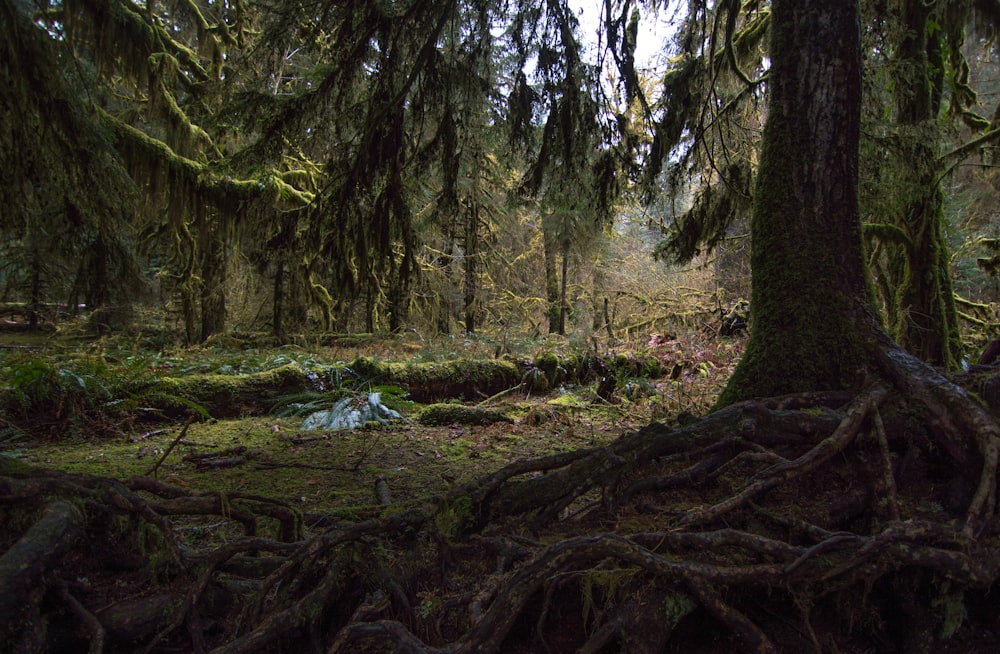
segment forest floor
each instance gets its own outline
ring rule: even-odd
[[[382,400],[401,414],[402,419],[344,430],[302,429],[306,410],[293,415],[271,391],[255,405],[241,397],[241,406],[225,412],[242,416],[197,421],[185,428],[182,416],[167,422],[142,419],[141,410],[85,420],[69,415],[64,432],[55,435],[51,426],[5,443],[26,463],[69,472],[126,479],[151,473],[170,483],[198,491],[242,492],[280,499],[300,508],[306,515],[347,514],[380,502],[374,491],[376,480],[383,479],[395,503],[425,499],[517,460],[603,445],[654,420],[673,422],[678,414],[695,415],[708,411],[742,349],[743,341],[694,333],[681,338],[647,337],[603,351],[602,356],[658,356],[668,372],[676,363],[684,367],[672,378],[650,379],[621,375],[606,399],[597,395],[599,379],[557,384],[536,393],[523,387],[495,398],[439,398],[446,402],[493,411],[507,420],[488,424],[424,424],[419,417],[427,405],[409,401],[405,389],[375,385],[389,393]],[[94,369],[96,359],[105,377],[108,370],[145,368],[147,379],[203,374],[234,378],[291,364],[308,369],[356,360],[359,356],[411,365],[442,360],[487,361],[495,355],[495,343],[474,338],[441,338],[429,344],[417,337],[365,339],[351,346],[295,345],[241,348],[231,338],[206,347],[145,350],[134,343],[110,340],[77,344],[20,335],[3,335],[8,367],[55,356],[50,363],[63,382],[84,387],[90,381],[80,368]],[[568,354],[581,349],[565,339],[552,337],[548,341],[515,345],[521,360],[531,361],[547,353]],[[88,403],[119,403],[121,397],[93,398]],[[361,396],[372,385],[354,384]],[[58,402],[58,392],[47,400]]]
[[[995,451],[963,440],[963,434],[992,434],[992,421],[959,388],[933,372],[914,372],[896,393],[880,383],[856,393],[807,393],[712,408],[745,343],[702,332],[648,336],[612,347],[556,339],[517,343],[457,337],[428,343],[412,333],[391,339],[335,335],[284,345],[264,339],[226,337],[197,348],[164,347],[139,339],[62,340],[22,336],[0,338],[0,586],[0,652],[38,650],[246,652],[287,651],[527,652],[993,652],[1000,632],[995,581],[1000,575],[1000,523],[990,494]],[[341,416],[375,407],[377,418],[353,429],[305,428],[317,413],[337,407]]]

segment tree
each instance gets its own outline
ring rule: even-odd
[[[984,32],[996,22],[998,10],[994,3],[944,2],[926,3],[902,0],[891,5],[873,3],[868,7],[869,25],[865,37],[869,77],[865,113],[867,140],[863,148],[865,230],[871,244],[869,259],[880,304],[884,307],[888,329],[903,347],[928,362],[953,370],[962,354],[956,298],[952,288],[947,230],[945,181],[957,163],[1000,135],[995,129],[990,132],[990,121],[974,112],[979,99],[970,85],[970,67],[963,51],[967,31]],[[947,153],[950,141],[966,138],[958,128],[960,124],[973,135]]]
[[[946,418],[959,431],[952,435],[969,453],[977,448],[983,461],[978,486],[967,515],[967,530],[995,509],[997,452],[1000,429],[982,407],[888,339],[871,309],[871,294],[863,264],[857,201],[858,139],[861,109],[861,69],[856,1],[844,0],[817,5],[782,1],[773,3],[769,103],[751,225],[753,286],[751,316],[754,327],[745,353],[720,399],[720,405],[747,398],[799,391],[858,389],[878,377],[925,402],[931,411]],[[952,450],[957,463],[962,465],[968,455]]]
[[[857,9],[853,2],[772,4],[768,113],[755,189],[751,224],[752,330],[746,352],[720,402],[799,391],[858,388],[864,379],[865,344],[875,329],[863,259],[857,196],[858,154],[861,96],[861,68]]]
[[[138,191],[99,121],[79,99],[89,80],[86,72],[73,65],[72,51],[62,43],[56,44],[25,15],[16,3],[0,3],[0,27],[6,38],[0,48],[4,63],[0,67],[0,165],[8,174],[0,190],[0,227],[5,245],[0,246],[6,293],[18,291],[31,302],[31,322],[37,325],[39,305],[53,298],[73,306],[82,301],[92,309],[123,300],[141,286],[136,271],[137,256],[132,225]]]

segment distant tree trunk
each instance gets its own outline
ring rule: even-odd
[[[547,315],[549,324],[548,333],[560,333],[559,326],[560,311],[559,300],[559,279],[557,273],[556,259],[557,253],[557,243],[555,235],[543,227],[543,240],[547,309]]]
[[[213,335],[223,332],[225,327],[226,311],[225,292],[224,287],[228,263],[225,250],[225,243],[222,237],[208,230],[204,230],[206,241],[203,251],[201,299],[201,341],[205,341]]]
[[[280,338],[283,334],[282,316],[284,295],[285,264],[283,260],[279,259],[275,273],[273,285],[272,335]]]
[[[182,288],[180,292],[181,296],[181,312],[184,323],[185,335],[185,342],[188,344],[195,344],[198,340],[197,321],[198,315],[194,292],[187,288]]]
[[[461,159],[455,114],[455,109],[449,100],[445,107],[440,128],[442,189],[438,204],[438,208],[442,223],[443,236],[447,245],[442,267],[445,277],[445,287],[440,296],[437,321],[439,334],[450,334],[453,310],[453,299],[457,297],[458,284],[455,279],[456,273],[454,269],[457,246],[457,218],[459,209],[458,192],[458,181],[461,164]],[[450,98],[451,90],[450,86],[447,92]]]
[[[29,329],[34,330],[38,328],[40,320],[40,312],[43,300],[42,294],[43,290],[43,269],[41,252],[34,248],[30,266],[30,291],[28,313]]]
[[[451,334],[452,300],[452,292],[455,286],[453,279],[453,270],[455,246],[454,240],[450,234],[446,234],[447,248],[443,254],[441,266],[444,273],[444,287],[438,295],[438,305],[436,309],[436,327],[439,334],[446,335]]]
[[[81,261],[68,304],[71,312],[75,315],[82,295],[82,300],[90,312],[109,303],[110,276],[108,269],[108,253],[105,241],[102,236],[98,236],[91,244]]]
[[[566,331],[567,315],[569,307],[567,294],[569,250],[571,242],[567,239],[562,242],[561,255],[562,259],[561,264],[561,273],[559,297],[559,308],[558,331],[558,335],[565,335]]]
[[[465,244],[464,308],[465,320],[465,331],[470,334],[475,332],[477,307],[476,299],[478,291],[478,281],[477,262],[479,254],[479,205],[474,203],[466,209],[465,232],[464,236]]]
[[[595,334],[600,331],[604,323],[604,313],[602,310],[602,297],[604,293],[605,276],[601,265],[595,265],[591,277],[591,309],[592,313],[591,330]],[[607,297],[604,297],[605,302]]]
[[[945,68],[939,30],[932,29],[934,4],[918,0],[900,0],[899,13],[903,31],[896,58],[898,74],[894,88],[898,123],[902,145],[899,153],[898,184],[906,200],[895,220],[909,239],[908,247],[898,249],[889,266],[890,286],[897,294],[892,300],[894,321],[890,326],[898,343],[916,356],[935,365],[954,367],[961,350],[957,310],[954,302],[944,230],[944,194],[941,183],[941,172],[937,164],[936,139],[929,136],[937,132],[935,122],[940,112],[943,76]]]
[[[370,278],[366,280],[365,293],[365,319],[366,331],[373,334],[375,330],[375,308],[374,285],[374,280]]]
[[[856,388],[862,383],[867,361],[866,345],[879,330],[870,309],[870,296],[863,262],[857,194],[861,82],[861,66],[857,0],[802,2],[798,0],[773,0],[772,11],[768,109],[752,211],[752,330],[745,354],[720,399],[720,405],[753,397],[805,391]]]
[[[390,277],[390,282],[387,294],[389,326],[390,333],[397,333],[400,329],[402,325],[402,318],[404,297],[403,286],[404,282],[400,277],[401,273],[393,265],[389,275]]]

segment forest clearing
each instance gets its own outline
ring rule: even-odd
[[[1000,217],[997,145],[1000,141],[1000,4],[995,0],[101,0],[0,0],[0,413],[0,652],[405,652],[409,654],[679,652],[995,652],[1000,638]]]

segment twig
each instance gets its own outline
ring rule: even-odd
[[[165,451],[159,460],[144,473],[145,476],[155,476],[155,473],[163,462],[180,441],[185,438],[188,429],[197,416],[192,412],[189,416],[180,433]]]
[[[477,407],[489,404],[493,401],[501,398],[507,395],[512,394],[525,386],[523,382],[515,386],[504,390],[482,400],[476,404]]]

